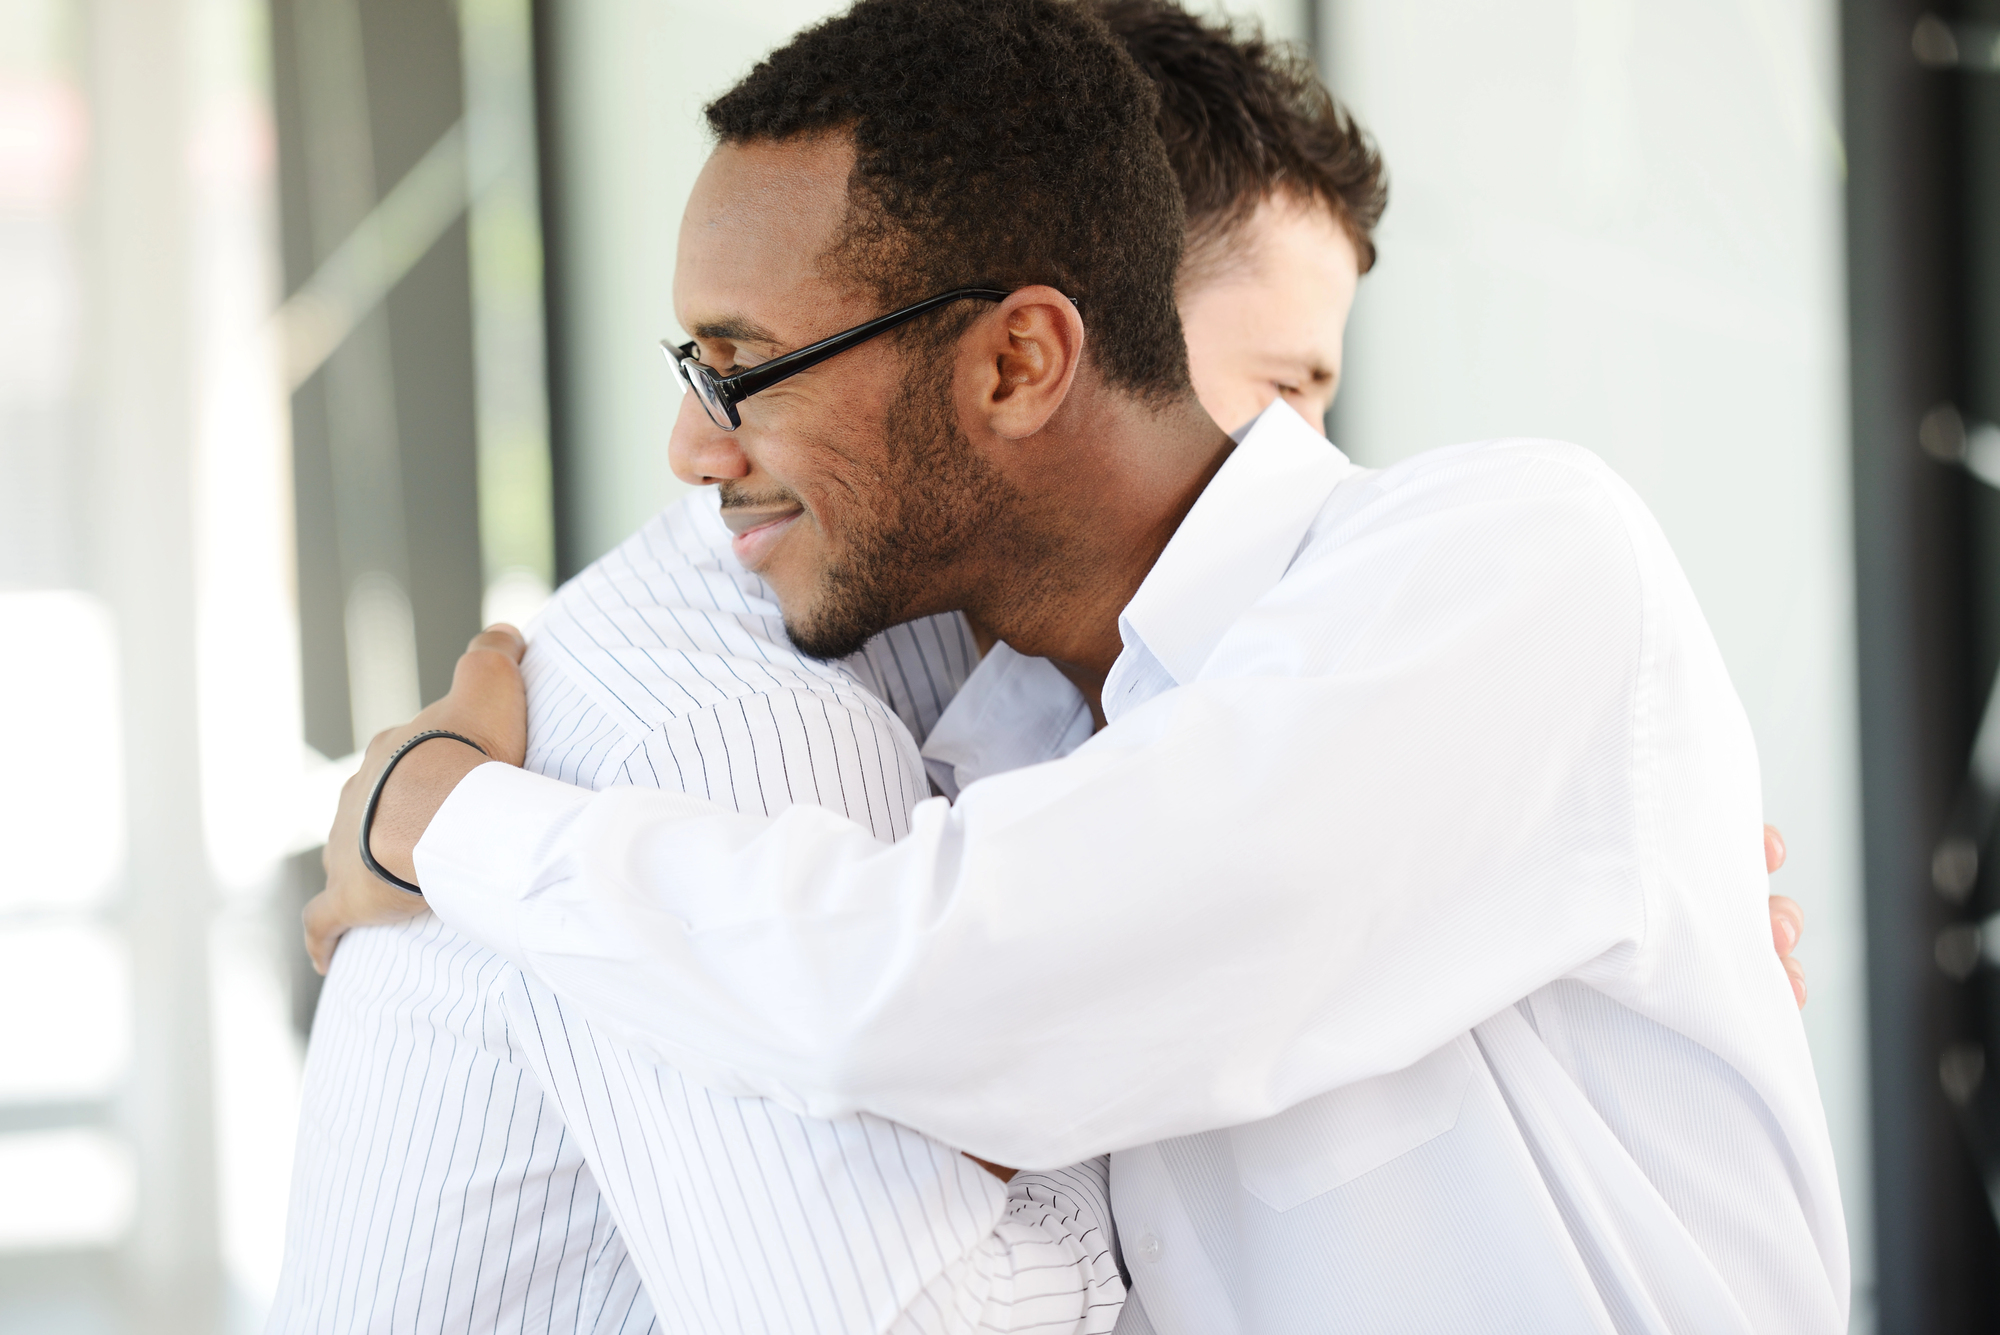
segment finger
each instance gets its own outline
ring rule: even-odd
[[[457,700],[474,708],[493,708],[501,702],[511,702],[522,693],[518,653],[506,645],[482,645],[487,635],[476,638],[455,665],[451,693]]]
[[[1795,949],[1803,934],[1804,920],[1803,910],[1796,902],[1785,896],[1769,896],[1768,905],[1775,947],[1780,957],[1789,957]]]
[[[1786,846],[1781,832],[1774,826],[1767,823],[1764,827],[1764,846],[1767,865],[1767,873],[1774,873],[1785,865],[1787,853]]]
[[[1790,982],[1797,1006],[1802,1010],[1807,1001],[1807,989],[1803,964],[1794,958],[1788,957],[1782,960]]]
[[[478,650],[488,650],[504,654],[518,665],[525,651],[525,639],[519,630],[510,624],[502,622],[493,624],[472,638],[467,647],[467,652]]]
[[[317,972],[323,976],[328,972],[333,953],[343,929],[332,907],[329,890],[324,890],[309,900],[302,913],[305,943],[307,951]]]

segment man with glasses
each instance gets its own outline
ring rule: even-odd
[[[834,346],[808,346],[791,355],[791,359],[777,358],[762,362],[745,373],[724,376],[721,369],[696,363],[683,367],[705,408],[711,414],[716,427],[733,429],[743,426],[742,406],[751,395],[762,392],[776,399],[782,396],[784,386],[799,371],[806,369],[800,362],[809,360],[816,363],[836,353],[858,348],[873,331],[872,326],[913,317],[917,312],[904,307],[890,316],[861,322],[860,327],[824,342]],[[725,496],[724,513],[737,531],[734,543],[735,553],[748,565],[763,565],[787,539],[787,534],[806,517],[806,507],[785,496],[739,494],[734,497]],[[865,559],[855,563],[863,569],[849,570],[844,576],[836,569],[828,581],[834,595],[831,599],[834,615],[820,618],[817,625],[805,627],[803,637],[795,631],[794,638],[810,647],[833,649],[845,647],[838,643],[843,616],[850,624],[869,615],[871,606],[879,606],[884,596],[881,566],[886,562],[894,565],[895,553],[878,550],[864,552]],[[554,754],[546,747],[536,767],[544,772],[555,772],[563,777],[594,783],[598,782],[616,744],[604,740],[586,727],[579,736],[576,728],[564,736]],[[933,770],[946,785],[971,784],[981,758],[976,754],[983,745],[990,752],[992,739],[975,734],[934,738],[937,745],[929,749]],[[686,729],[688,743],[677,748],[669,726],[657,729],[661,735],[657,744],[650,738],[645,746],[624,753],[618,761],[626,781],[646,782],[646,778],[630,773],[634,762],[643,759],[657,771],[669,763],[679,764],[683,755],[689,770],[701,763],[705,754],[698,728]],[[1041,1228],[1040,1221],[1023,1223],[1022,1202],[1031,1210],[1046,1210],[1047,1205],[1066,1192],[1081,1198],[1089,1196],[1091,1189],[1086,1179],[1079,1178],[1065,1179],[1057,1175],[1039,1189],[1044,1193],[1038,1199],[1032,1181],[1024,1188],[1021,1179],[1017,1179],[1014,1195],[1002,1228]],[[900,674],[907,693],[909,681],[907,661],[922,662],[923,642],[914,638],[906,652],[916,655],[914,661],[906,656],[900,661],[894,653],[860,671],[865,679],[880,685],[881,692],[894,702],[896,694],[895,682]],[[725,1247],[725,1233],[731,1246],[740,1244],[741,1240],[731,1229],[730,1216],[725,1208],[720,1214],[707,1216],[722,1221],[711,1237],[697,1240],[691,1249],[696,1255],[692,1270],[682,1269],[681,1275],[700,1273],[732,1273],[726,1262],[704,1258],[699,1255],[705,1245],[720,1251]],[[538,649],[544,647],[552,632],[561,642],[557,649],[575,650],[582,656],[590,651],[576,648],[590,641],[592,632],[603,627],[584,624],[584,619],[572,611],[569,621],[553,628],[546,628],[537,640]],[[755,340],[758,335],[773,332],[739,320],[733,327],[723,329],[722,322],[713,322],[704,330],[698,322],[694,332],[706,335],[711,350],[721,344]],[[1014,294],[995,288],[968,295],[955,291],[933,294],[915,305],[927,308],[964,302],[970,307],[973,302],[996,303],[1010,299]],[[609,1061],[586,1057],[571,1065],[571,1071],[588,1068],[589,1073],[602,1079],[627,1077],[639,1068],[615,1058]],[[934,525],[933,531],[925,536],[927,548],[932,554],[948,549],[952,538],[949,525],[937,526],[940,517],[949,521],[953,516],[932,514],[908,517],[909,523]],[[767,796],[775,785],[775,780],[758,779],[745,788],[726,794],[716,792],[719,786],[712,779],[701,786],[691,786],[683,775],[679,786],[697,791],[706,791],[742,806],[744,791],[755,793],[759,782]],[[1052,722],[1065,738],[1081,729],[1083,736],[1089,733],[1090,712],[1085,702],[1077,700],[1086,707],[1079,718],[1072,704],[1069,717],[1055,717]],[[614,607],[613,620],[617,620],[616,600],[621,591],[618,577],[614,573],[592,585],[583,581],[584,589],[593,596],[604,595],[603,601]],[[615,651],[608,654],[607,672],[616,667],[620,658],[630,659],[658,651],[658,642],[642,645],[643,635],[633,634],[624,654]],[[991,661],[1001,665],[1014,675],[1032,670],[1033,660],[1013,661],[1018,657],[1003,646],[996,650]],[[936,622],[932,629],[938,636],[935,653],[942,660],[949,660],[949,637],[955,632],[956,626]],[[820,689],[809,684],[794,698],[807,699],[818,693],[840,705],[838,683],[829,679]],[[1078,1251],[1067,1255],[1063,1263],[1072,1272],[1088,1278],[1089,1268],[1097,1259]],[[561,720],[566,705],[572,713],[579,712],[573,701],[564,700],[559,693],[552,697],[558,704],[545,712],[552,724]],[[921,705],[909,708],[899,706],[898,711],[920,731],[928,730]],[[664,1122],[689,1135],[700,1136],[707,1124],[700,1118],[692,1117],[681,1123]],[[1065,1245],[1064,1235],[1045,1234],[1034,1237],[1033,1245],[1054,1248],[1059,1254]],[[944,680],[952,669],[952,663],[940,661],[937,680],[930,685],[947,695],[953,683]],[[704,1319],[696,1310],[683,1307],[679,1319],[693,1328],[704,1328]],[[527,1012],[530,1024],[537,1015],[560,1015],[559,1010],[550,1009],[546,995],[540,1010],[531,1003]],[[580,1284],[578,1291],[594,1298],[601,1292],[608,1292],[616,1282],[615,1278],[601,1281],[601,1290],[588,1290],[588,1285]],[[747,1327],[756,1324],[741,1310],[722,1318],[725,1323],[735,1322]],[[916,1143],[915,1139],[898,1140],[893,1136],[876,1148],[901,1149]],[[847,764],[845,757],[835,754],[832,759],[833,768],[827,777],[837,778]],[[886,827],[876,822],[877,833],[892,836],[903,832],[892,819]],[[869,818],[860,812],[861,803],[849,794],[845,807],[866,822]],[[676,1166],[663,1162],[659,1165],[663,1176],[672,1177],[677,1168],[684,1170],[689,1166],[683,1161]],[[858,771],[857,789],[865,796],[868,786],[868,773]],[[646,595],[629,582],[622,592],[636,600]],[[714,739],[726,749],[729,740],[718,723]],[[1358,267],[1353,257],[1353,242],[1349,240],[1346,262],[1350,270]],[[1090,318],[1096,304],[1086,298],[1081,310],[1086,319]],[[530,690],[550,693],[531,672]],[[864,1125],[860,1140],[851,1147],[858,1151],[865,1145],[869,1134]],[[653,1106],[649,1111],[657,1118],[665,1118],[671,1110]],[[811,751],[811,736],[802,726],[798,736],[806,741],[806,751]],[[670,1300],[659,1292],[661,1285],[650,1285],[661,1299],[662,1309],[667,1308]],[[746,737],[755,730],[746,709],[744,726]],[[585,1252],[610,1254],[611,1248],[592,1245]],[[1344,312],[1346,296],[1351,296],[1352,284],[1349,278],[1346,293],[1339,301],[1339,309]],[[770,726],[775,737],[790,723],[780,725],[774,718]],[[675,1294],[672,1300],[683,1303],[692,1301],[685,1292]],[[852,1281],[859,1287],[866,1287],[858,1268]],[[1099,1293],[1108,1292],[1115,1286],[1108,1281],[1098,1286]],[[1013,1272],[1016,1276],[1031,1273],[1033,1267],[1022,1267]],[[709,1072],[712,1084],[723,1080],[719,1072]],[[914,1265],[908,1273],[921,1277],[922,1265]],[[756,696],[760,699],[770,699],[768,685]],[[827,746],[837,752],[838,746],[829,732]],[[1021,1305],[1009,1314],[1018,1318],[1027,1308]],[[1037,1302],[1058,1294],[1029,1295]],[[721,573],[712,569],[702,572],[705,579]],[[758,754],[754,738],[749,744],[749,754]],[[1279,385],[1280,394],[1289,388],[1296,394],[1297,386]],[[718,644],[709,646],[711,651],[721,648],[719,641],[727,637],[718,633]],[[747,1230],[755,1227],[758,1220],[743,1221]],[[669,1282],[668,1288],[688,1288],[692,1286]],[[421,750],[410,755],[412,764],[421,758]],[[1087,1323],[1090,1319],[1087,1311],[1078,1316],[1078,1320]],[[915,415],[923,412],[923,405],[911,405]],[[1337,367],[1337,340],[1333,350],[1333,364]],[[703,1189],[697,1184],[690,1193],[699,1196]],[[802,1144],[810,1145],[810,1132],[802,1137]],[[551,1079],[559,1084],[564,1076],[559,1072]],[[952,461],[943,461],[941,466],[947,470],[953,466]],[[684,1214],[679,1217],[684,1220],[704,1216]],[[1157,1261],[1159,1257],[1142,1254],[1144,1260]],[[564,1101],[564,1112],[568,1115],[572,1103]],[[675,1314],[662,1310],[672,1324]],[[964,1293],[966,1288],[961,1282],[954,1291]],[[591,1134],[588,1128],[578,1128],[578,1134]],[[845,1162],[851,1167],[857,1159],[849,1156]],[[780,736],[777,749],[782,753],[784,740]],[[739,702],[751,697],[747,694],[734,697]],[[791,775],[788,782],[801,780],[801,775]],[[1074,1291],[1087,1294],[1088,1284]],[[1198,384],[1202,373],[1198,362],[1196,372]],[[589,646],[602,651],[605,646],[600,643]],[[885,770],[877,773],[878,787],[884,774]],[[535,729],[531,728],[529,741],[534,742]],[[752,801],[747,808],[756,811],[757,803]],[[688,408],[692,409],[695,396],[691,394]],[[876,1133],[885,1133],[892,1129],[880,1127]],[[1087,1202],[1078,1205],[1079,1210],[1089,1208]],[[354,950],[354,941],[342,950]],[[882,1274],[886,1277],[892,1267],[885,1267]],[[549,1055],[545,1051],[541,1058],[545,1064]],[[584,1091],[574,1090],[572,1094],[580,1097]],[[711,1295],[703,1295],[707,1300],[718,1301]],[[963,523],[967,516],[960,514],[957,518]],[[932,511],[951,508],[932,506]],[[882,645],[884,641],[875,641],[871,647]],[[695,1094],[696,1098],[710,1098],[704,1094]],[[926,484],[920,479],[916,485],[920,488]],[[966,500],[962,493],[953,499]],[[745,610],[750,610],[746,593]],[[1336,227],[1342,226],[1339,220],[1333,220]],[[586,768],[596,765],[586,776]],[[673,779],[668,779],[669,786],[675,786]],[[1204,394],[1204,403],[1212,396]],[[671,538],[671,530],[662,531]],[[642,624],[646,619],[642,616],[637,619]],[[823,789],[819,796],[824,800],[825,793]],[[348,967],[343,957],[342,968]],[[769,1314],[762,1314],[768,1323]],[[550,729],[540,729],[546,735]],[[1337,318],[1334,326],[1337,335]]]
[[[688,1325],[687,1293],[704,1294],[711,1312],[853,1318],[857,1328],[883,1328],[903,1305],[883,1271],[880,1237],[914,1237],[927,1275],[943,1271],[943,1258],[999,1247],[1041,1285],[1010,1303],[987,1264],[976,1288],[945,1282],[951,1308],[1029,1324],[1048,1313],[1049,1295],[1095,1288],[1094,1320],[1114,1316],[1117,1281],[1100,1238],[1082,1255],[1063,1251],[1088,1225],[1049,1230],[1037,1217],[1066,1195],[1086,1200],[1059,1217],[1104,1216],[1100,1163],[1067,1175],[1016,1178],[1008,1193],[956,1153],[869,1118],[821,1122],[750,1104],[764,1139],[720,1139],[718,1123],[690,1124],[689,1109],[712,1105],[671,1071],[621,1069],[585,1088],[579,1063],[600,1053],[619,1063],[618,1045],[569,1014],[559,1042],[503,1002],[512,970],[432,917],[350,933],[336,958],[315,1022],[283,1275],[272,1330],[513,1328],[646,1330],[656,1320],[613,1214],[634,1219],[658,1275],[683,1258],[697,1273],[659,1284],[667,1326]],[[529,652],[529,765],[583,784],[673,782],[762,811],[804,799],[844,810],[893,839],[929,786],[917,748],[978,658],[971,631],[956,614],[896,628],[841,665],[813,664],[786,642],[766,586],[740,569],[710,491],[674,507],[558,595]],[[1207,366],[1216,412],[1245,419],[1277,392],[1323,396],[1305,410],[1320,418],[1332,385],[1312,368],[1336,364],[1355,258],[1380,210],[1379,164],[1297,57],[1192,19],[1175,6],[1123,4],[1106,13],[1153,78],[1184,80],[1161,114],[1196,185],[1192,222],[1243,233],[1238,205],[1268,191],[1281,160],[1312,199],[1312,238],[1334,235],[1335,264],[1314,266],[1304,332],[1273,317],[1275,361]],[[647,1227],[662,1184],[690,1188],[686,1199],[718,1211],[694,1226],[721,1236],[730,1229],[718,1179],[787,1204],[789,1230],[749,1274],[704,1247],[675,1256]],[[663,1134],[708,1142],[677,1174],[652,1154]],[[609,1096],[666,1089],[688,1096],[671,1106],[622,1107]],[[1212,124],[1250,126],[1266,142],[1256,143],[1189,133]],[[630,1142],[601,1143],[594,1130],[628,1127]],[[647,737],[639,756],[615,752],[636,733]],[[896,1188],[883,1185],[883,1162],[899,1164]]]

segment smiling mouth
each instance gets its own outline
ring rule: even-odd
[[[722,521],[734,536],[741,537],[762,528],[795,518],[803,512],[803,507],[795,503],[781,506],[748,506],[723,508],[721,512]]]
[[[747,571],[761,571],[771,560],[774,552],[792,526],[804,513],[803,505],[793,501],[788,503],[732,506],[723,508],[721,516],[732,535],[731,546],[738,561]]]

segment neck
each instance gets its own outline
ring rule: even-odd
[[[1022,514],[1011,516],[961,604],[981,641],[1004,640],[1018,653],[1050,659],[1083,693],[1099,726],[1104,725],[1101,688],[1122,647],[1116,620],[1234,445],[1191,397],[1159,410],[1101,391],[1065,408],[1014,480],[1023,495]]]

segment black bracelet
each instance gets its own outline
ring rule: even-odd
[[[490,755],[479,744],[457,733],[439,729],[419,733],[407,740],[392,753],[375,783],[365,806],[360,829],[360,855],[365,866],[377,877],[407,892],[422,896],[420,887],[395,875],[378,862],[370,849],[370,837],[378,806],[388,778],[402,758],[420,743],[439,738],[448,738],[472,747],[484,756]]]

